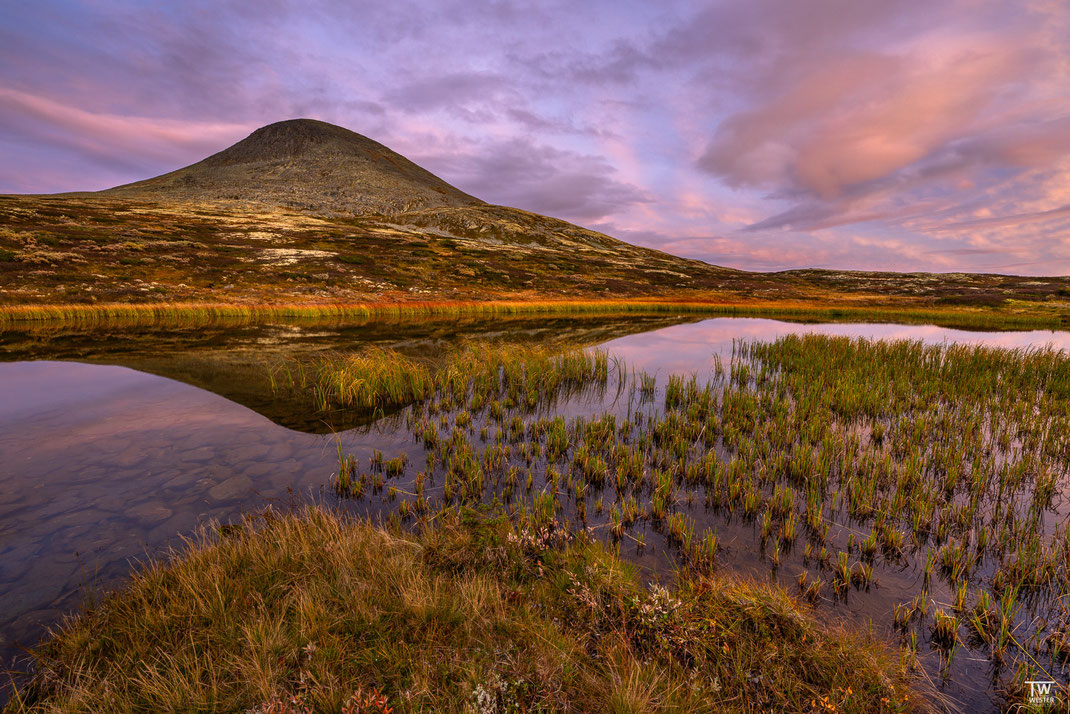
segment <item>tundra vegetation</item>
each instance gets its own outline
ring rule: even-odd
[[[309,214],[292,208],[226,203],[190,203],[99,194],[83,194],[60,197],[0,196],[0,325],[33,320],[87,324],[190,322],[224,319],[244,321],[286,318],[421,315],[668,311],[814,319],[925,321],[964,327],[1063,327],[1070,323],[1070,279],[991,275],[800,271],[757,273],[719,267],[628,244],[556,219],[485,204],[382,215]]]

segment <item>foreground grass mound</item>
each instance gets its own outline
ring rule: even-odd
[[[677,589],[642,586],[631,566],[582,533],[575,537],[553,526],[473,514],[450,514],[416,534],[391,532],[315,508],[293,515],[266,514],[219,533],[203,533],[167,562],[151,563],[126,590],[68,624],[39,650],[37,679],[8,705],[7,712],[252,711],[259,713],[461,711],[485,712],[588,711],[904,711],[925,706],[907,687],[898,656],[869,639],[822,626],[782,592],[703,575],[681,576]]]

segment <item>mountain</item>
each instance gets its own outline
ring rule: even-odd
[[[109,189],[102,194],[124,197],[193,202],[232,201],[282,206],[320,213],[393,214],[420,209],[479,205],[483,202],[459,190],[380,143],[342,127],[310,119],[295,119],[267,125],[230,147],[199,162],[161,176]]]
[[[157,177],[101,191],[43,196],[0,196],[0,302],[71,302],[219,300],[228,301],[347,301],[636,296],[720,289],[724,278],[742,273],[630,244],[568,222],[514,208],[488,204],[460,190],[378,142],[344,128],[309,119],[295,119],[264,126],[232,146],[191,165]],[[750,290],[755,281],[735,287]]]
[[[642,269],[644,265],[678,278],[685,273],[727,270],[632,245],[564,221],[514,208],[491,205],[460,190],[378,142],[344,128],[312,119],[294,119],[266,125],[236,144],[197,163],[157,177],[98,192],[102,196],[153,201],[164,204],[182,203],[233,209],[282,208],[320,217],[380,220],[374,230],[393,230],[454,240],[478,248],[493,247],[497,252],[520,261],[532,253],[557,253],[570,264],[592,252]],[[463,266],[462,276],[472,268]]]
[[[808,271],[757,273],[729,269],[634,245],[559,219],[487,203],[460,190],[378,142],[344,128],[305,118],[263,126],[241,141],[197,163],[160,176],[102,191],[46,196],[0,196],[0,304],[212,302],[241,303],[405,302],[438,300],[644,298],[735,303],[776,300],[819,304],[921,306],[948,304],[984,309],[1022,302],[1062,311],[1070,294],[1070,279],[985,275],[942,275]]]

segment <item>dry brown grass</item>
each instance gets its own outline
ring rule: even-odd
[[[899,657],[867,637],[821,626],[783,592],[706,575],[683,578],[679,588],[643,587],[630,567],[600,544],[522,516],[518,524],[472,513],[440,515],[436,525],[414,534],[390,532],[314,508],[295,515],[264,514],[222,534],[203,532],[170,559],[150,564],[124,591],[64,626],[38,653],[39,676],[10,703],[6,712],[199,711],[347,712],[379,710],[358,706],[382,695],[394,711],[811,711],[902,711],[926,706],[909,688]]]
[[[244,324],[275,320],[355,319],[578,314],[604,315],[677,313],[716,316],[760,317],[805,320],[921,323],[952,327],[998,329],[1057,329],[1065,327],[1068,312],[1049,306],[1022,303],[999,309],[952,306],[938,308],[899,303],[880,305],[851,305],[829,304],[819,301],[727,301],[722,298],[699,299],[692,297],[675,299],[651,298],[620,300],[522,300],[374,302],[356,303],[240,303],[210,302],[0,305],[0,328],[44,323],[89,326],[163,325],[170,324],[192,325],[224,323]]]

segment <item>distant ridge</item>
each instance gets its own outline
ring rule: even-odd
[[[382,144],[342,127],[311,119],[293,119],[264,126],[236,144],[197,163],[160,176],[105,190],[101,194],[159,200],[200,202],[233,201],[276,205],[319,213],[394,214],[423,209],[484,205],[481,201],[456,188]]]

